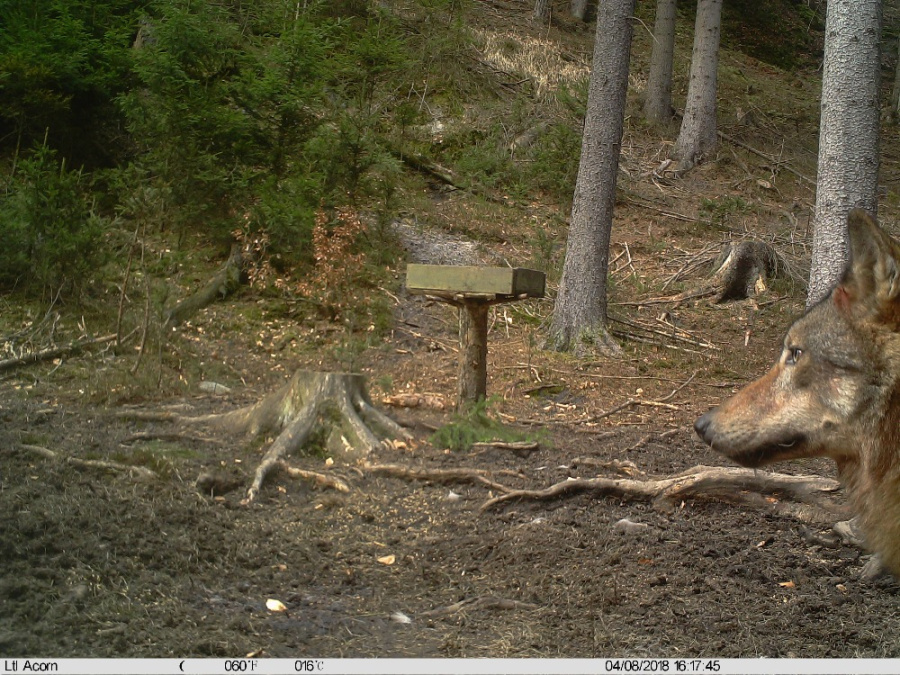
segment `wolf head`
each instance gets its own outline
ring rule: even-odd
[[[769,372],[696,421],[695,428],[700,437],[714,449],[750,468],[795,457],[830,456],[841,466],[859,459],[863,439],[887,436],[882,442],[897,446],[896,431],[884,427],[895,415],[900,420],[900,408],[896,413],[891,409],[900,369],[900,247],[862,209],[854,209],[848,217],[850,260],[842,279],[825,299],[811,308],[791,326],[785,338],[781,355]]]

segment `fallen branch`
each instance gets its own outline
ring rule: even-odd
[[[670,400],[693,381],[699,371],[694,371],[690,377],[683,383],[681,384],[666,396],[658,400],[661,402],[666,402]]]
[[[477,450],[483,450],[491,448],[519,451],[533,451],[539,449],[539,443],[526,441],[516,442],[492,441],[486,442],[476,442],[471,445],[472,449]]]
[[[112,334],[104,336],[77,341],[73,342],[66,346],[53,348],[31,353],[24,356],[0,361],[0,372],[18,367],[56,358],[65,355],[74,355],[93,345],[103,344],[117,340],[117,334]]]
[[[651,407],[658,407],[673,410],[679,410],[678,406],[664,402],[674,395],[675,392],[661,401],[646,400],[638,398],[630,398],[623,403],[609,410],[583,420],[584,423],[593,423],[617,413],[631,406],[640,405]]]
[[[223,299],[233,293],[240,287],[243,262],[243,256],[240,244],[236,243],[232,245],[230,256],[221,269],[199,290],[183,299],[166,312],[164,325],[169,326],[177,325],[190,318],[200,310],[218,299]]]
[[[19,444],[20,448],[51,460],[62,461],[78,466],[87,468],[108,470],[126,472],[146,478],[154,478],[158,475],[149,468],[135,465],[130,465],[112,461],[96,460],[86,460],[75,457],[62,455],[45,447],[28,444]]]
[[[678,429],[671,429],[660,434],[652,433],[645,436],[636,443],[624,449],[623,453],[628,453],[638,449],[653,441],[664,440],[677,433]]]
[[[784,161],[761,151],[739,140],[720,131],[717,131],[718,136],[727,141],[763,158],[777,166],[782,167],[802,180],[815,187],[816,181],[806,176],[794,169]]]
[[[550,500],[585,492],[624,499],[636,499],[652,501],[657,508],[670,513],[682,500],[693,498],[710,498],[772,508],[778,513],[788,514],[810,522],[831,522],[842,509],[829,499],[840,487],[837,481],[813,475],[796,476],[741,468],[713,467],[700,465],[671,477],[647,480],[599,478],[585,479],[571,479],[537,490],[512,490],[486,501],[480,509],[484,511],[511,500]],[[763,494],[781,494],[801,504],[783,504],[781,500],[763,498]]]
[[[610,316],[608,320],[639,330],[668,339],[698,347],[717,350],[717,346],[709,342],[698,338],[678,328],[671,323],[661,322],[664,326],[672,330],[665,331],[621,318]]]

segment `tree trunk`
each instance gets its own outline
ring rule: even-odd
[[[670,122],[673,116],[672,97],[672,83],[676,12],[677,0],[658,0],[654,30],[654,43],[652,49],[646,96],[643,111],[648,123],[661,125]]]
[[[827,295],[843,274],[848,254],[846,217],[853,207],[861,207],[875,215],[877,210],[877,181],[879,165],[879,95],[881,16],[881,2],[877,0],[830,0],[827,9],[814,236],[807,306],[814,304]]]
[[[595,44],[580,162],[575,191],[565,261],[547,346],[560,351],[573,350],[577,353],[586,353],[595,348],[604,353],[617,354],[621,351],[607,330],[607,285],[609,240],[611,231],[627,89],[635,0],[607,0],[599,4]]]
[[[720,38],[722,0],[698,0],[691,68],[684,117],[674,151],[675,157],[679,160],[678,169],[686,172],[714,152],[717,144],[716,106],[718,53]]]
[[[572,17],[586,22],[588,4],[588,0],[571,0],[570,9]]]
[[[900,121],[900,38],[898,38],[897,58],[897,62],[895,66],[895,73],[892,93],[891,106],[891,115],[895,121]]]
[[[551,7],[550,0],[535,0],[535,2],[532,19],[535,24],[545,25],[549,22],[551,13]]]

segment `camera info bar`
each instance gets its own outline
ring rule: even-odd
[[[96,659],[75,659],[3,658],[0,662],[0,675],[30,675],[34,673],[55,673],[61,675],[292,675],[299,673],[331,675],[536,675],[579,675],[649,673],[664,675],[683,673],[733,675],[784,675],[805,674],[828,675],[892,675],[900,672],[900,659],[758,659],[674,658],[538,659],[323,659],[311,658],[289,659],[280,658]]]

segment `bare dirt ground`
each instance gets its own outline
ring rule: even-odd
[[[139,387],[109,373],[127,373],[135,356],[97,351],[0,374],[0,656],[76,657],[259,656],[382,657],[587,657],[628,656],[803,657],[900,657],[898,583],[892,579],[861,580],[865,554],[833,537],[829,522],[807,523],[779,511],[780,497],[765,496],[756,507],[701,496],[662,510],[647,501],[587,493],[542,501],[514,500],[481,510],[498,489],[476,481],[448,483],[382,476],[360,466],[329,465],[323,456],[291,457],[293,465],[342,477],[351,487],[345,494],[276,473],[253,504],[240,504],[262,453],[259,446],[116,416],[125,408],[198,412],[226,410],[257,400],[299,369],[347,369],[339,328],[297,324],[284,306],[249,293],[214,307],[173,333],[159,358],[181,386]],[[806,182],[738,146],[725,144],[718,159],[681,180],[646,175],[658,165],[660,149],[639,129],[629,129],[613,244],[611,307],[625,358],[579,361],[538,349],[552,299],[495,309],[491,321],[489,368],[491,411],[509,426],[540,435],[539,450],[480,449],[455,453],[428,442],[434,429],[452,420],[449,410],[379,406],[415,435],[408,446],[378,449],[368,461],[424,470],[471,467],[509,488],[542,488],[571,477],[609,476],[645,479],[670,475],[697,465],[727,465],[692,434],[693,420],[768,367],[792,318],[802,311],[803,288],[789,281],[776,282],[756,300],[711,306],[706,298],[680,304],[649,302],[685,287],[665,281],[727,240],[751,232],[803,260],[812,192]],[[453,310],[396,294],[394,332],[352,359],[352,366],[367,375],[376,404],[385,396],[412,392],[437,394],[452,406],[456,383],[456,318]],[[538,205],[509,209],[454,192],[440,198],[441,217],[422,226],[432,242],[465,235],[471,212],[494,224],[471,250],[478,260],[528,265],[535,250],[510,222],[536,222],[554,237],[558,261],[565,231]],[[67,462],[64,456],[153,468],[154,478]],[[197,478],[210,470],[234,480],[214,496],[197,487]],[[826,461],[777,467],[786,472],[834,476]],[[204,379],[232,388],[220,396],[200,391]],[[801,172],[810,170],[810,155],[798,151],[790,158]],[[698,194],[715,201],[721,211],[698,211]],[[38,454],[34,446],[54,450],[57,460]],[[287,611],[270,611],[270,598],[285,604]],[[671,339],[673,322],[688,339]],[[778,152],[775,136],[761,151]],[[4,300],[7,319],[18,311]]]
[[[261,452],[226,438],[207,443],[165,426],[118,419],[114,408],[92,403],[79,393],[92,370],[114,367],[117,357],[93,354],[71,359],[53,373],[53,364],[18,370],[0,382],[0,542],[3,576],[0,586],[0,654],[43,656],[186,656],[267,655],[473,657],[653,655],[850,657],[900,656],[896,630],[899,586],[891,579],[863,582],[861,551],[835,542],[826,523],[815,527],[775,513],[776,497],[758,509],[714,499],[690,499],[665,512],[644,501],[584,494],[545,501],[512,501],[482,512],[481,505],[497,492],[484,485],[382,477],[354,466],[327,466],[322,457],[291,458],[293,465],[342,476],[352,489],[342,494],[276,474],[251,506],[240,504]],[[668,307],[678,325],[714,346],[705,348],[624,341],[626,359],[578,362],[533,347],[538,330],[519,315],[497,311],[490,339],[490,391],[498,397],[491,409],[511,426],[544,434],[538,451],[491,449],[454,453],[428,443],[431,430],[450,420],[448,411],[383,408],[416,435],[409,447],[379,450],[369,461],[418,469],[475,468],[510,488],[540,488],[570,477],[623,476],[608,463],[629,460],[648,477],[670,475],[698,464],[726,464],[692,435],[693,419],[765,367],[801,298],[768,295],[769,303]],[[255,344],[268,331],[281,331],[290,321],[264,313],[254,333],[230,328],[238,313],[252,309],[240,304],[212,309],[173,339],[173,352],[197,362],[227,366],[232,394],[130,402],[144,409],[223,410],[255,400],[298,367],[331,370],[328,345],[271,352]],[[359,357],[377,400],[383,393],[428,392],[453,402],[456,365],[454,316],[448,308],[401,296],[394,336]],[[34,444],[71,456],[149,466],[159,473],[152,479],[46,459],[27,449]],[[202,493],[194,481],[210,469],[236,479],[220,497]],[[630,237],[634,269],[642,269],[638,233],[622,230],[616,238]],[[630,321],[652,321],[660,307],[630,308]],[[813,462],[786,470],[832,475],[832,466]],[[282,601],[288,612],[268,611],[267,599]],[[529,308],[547,314],[548,300]],[[177,433],[150,440],[135,435]],[[602,416],[632,398],[636,403]],[[306,332],[296,342],[316,340]]]

